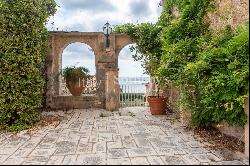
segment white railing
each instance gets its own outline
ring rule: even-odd
[[[120,89],[120,103],[121,107],[134,107],[143,106],[147,106],[146,94],[147,92],[146,86],[149,82],[151,80],[147,77],[121,77],[120,79],[119,77]]]
[[[97,87],[97,83],[96,78],[95,76],[92,77],[87,80],[87,82],[86,87],[82,94],[83,95],[92,95],[96,94]],[[68,89],[66,85],[65,79],[62,79],[60,89],[60,95],[63,96],[71,96],[71,94]]]

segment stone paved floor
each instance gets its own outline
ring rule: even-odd
[[[166,116],[151,116],[148,108],[135,108],[131,109],[127,108],[115,113],[109,113],[103,110],[89,109],[91,110],[77,110],[66,112],[61,111],[45,113],[47,115],[61,115],[63,118],[59,125],[42,128],[30,135],[25,131],[21,132],[14,138],[9,138],[7,133],[0,135],[0,164],[5,165],[10,164],[21,165],[19,164],[32,165],[57,165],[61,164],[66,165],[83,164],[106,165],[104,164],[113,165],[140,165],[138,164],[147,165],[181,165],[185,164],[224,165],[240,165],[249,164],[248,160],[223,161],[223,157],[217,151],[210,151],[205,148],[205,144],[200,143],[199,140],[194,138],[192,131],[185,131],[183,126],[178,122],[173,122]]]

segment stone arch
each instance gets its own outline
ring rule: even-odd
[[[114,83],[114,76],[117,76],[118,72],[118,56],[120,52],[126,45],[134,43],[129,36],[125,34],[113,33],[110,37],[110,48],[105,48],[105,37],[103,33],[99,32],[60,32],[50,32],[49,45],[49,50],[46,61],[46,65],[48,80],[47,86],[46,99],[47,107],[53,109],[67,109],[71,108],[80,109],[93,107],[96,108],[106,108],[109,110],[117,110],[119,107],[119,90],[118,84]],[[76,42],[83,43],[89,45],[93,50],[95,56],[96,74],[96,80],[98,83],[98,88],[96,96],[87,96],[85,99],[83,96],[79,97],[67,96],[60,96],[60,70],[61,64],[60,59],[62,55],[64,49],[70,44]],[[110,80],[113,82],[108,82]],[[107,84],[109,86],[107,89]]]

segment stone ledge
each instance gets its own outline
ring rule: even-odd
[[[52,98],[52,100],[51,109],[55,110],[66,109],[82,109],[95,108],[99,108],[101,104],[99,101],[99,97],[97,96],[89,96],[85,95],[87,96],[56,96]]]

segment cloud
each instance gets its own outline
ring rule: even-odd
[[[98,11],[115,11],[116,9],[116,7],[108,0],[57,0],[57,4],[65,10],[67,11],[84,10],[89,11],[87,10]]]
[[[148,17],[149,14],[150,16],[151,10],[149,5],[149,1],[141,0],[134,0],[136,1],[132,1],[130,4],[130,11],[134,16],[141,17],[141,16]]]

